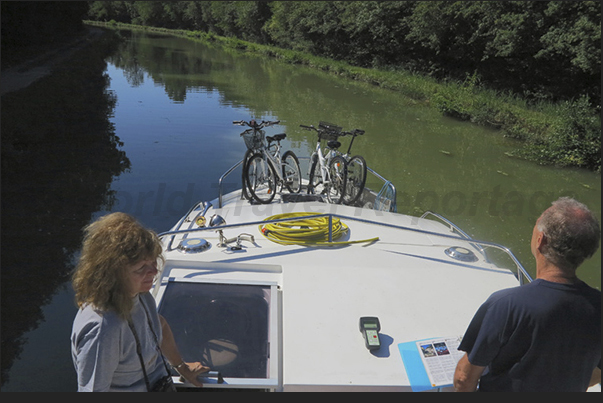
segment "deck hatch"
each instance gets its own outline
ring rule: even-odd
[[[270,364],[271,322],[275,290],[274,286],[258,284],[235,284],[177,281],[170,279],[165,290],[158,312],[165,317],[171,327],[184,361],[200,361],[216,371],[220,371],[225,378],[233,378],[267,380],[275,376]]]

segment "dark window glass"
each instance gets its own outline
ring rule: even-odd
[[[169,323],[184,361],[201,362],[215,371],[220,371],[224,377],[241,378],[268,378],[269,358],[269,334],[270,286],[175,282],[170,282],[165,291],[159,311]]]

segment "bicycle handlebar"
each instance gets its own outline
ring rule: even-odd
[[[350,135],[354,136],[358,135],[362,135],[366,132],[364,130],[360,129],[355,129],[350,132],[342,132],[342,134],[346,135]]]
[[[300,125],[301,128],[308,130],[313,130],[319,133],[323,132],[324,133],[334,133],[342,137],[348,135],[355,136],[360,135],[364,135],[365,131],[361,129],[355,129],[350,132],[343,131],[341,132],[337,132],[329,130],[325,128],[317,128],[312,125],[309,126],[305,125]]]
[[[308,125],[300,125],[300,127],[305,129],[308,130],[313,130],[319,133],[331,133],[341,135],[339,136],[344,135],[344,132],[341,132],[330,129],[326,127],[320,126],[317,128],[312,125],[306,126]]]
[[[318,132],[318,128],[317,130],[313,125],[308,126],[304,125],[300,125],[300,127],[305,129],[308,130],[313,130]]]
[[[248,122],[242,120],[240,121],[233,121],[233,124],[243,126],[248,126],[255,129],[261,129],[261,128],[270,126],[275,125],[280,123],[280,121],[262,121],[258,123],[254,120],[252,120]]]

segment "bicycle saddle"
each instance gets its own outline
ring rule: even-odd
[[[267,136],[266,139],[268,142],[279,141],[284,140],[282,139],[286,138],[286,134],[285,133],[281,133],[273,136]]]
[[[337,149],[341,146],[341,142],[334,140],[332,140],[327,142],[327,146],[332,149],[336,150]]]

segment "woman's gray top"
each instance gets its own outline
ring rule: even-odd
[[[73,361],[77,373],[78,391],[147,391],[139,357],[136,350],[136,342],[127,321],[120,318],[113,312],[102,312],[91,306],[86,306],[79,310],[74,320],[71,339]],[[141,302],[145,304],[153,329],[160,343],[162,339],[161,327],[155,301],[149,293],[140,294],[140,300],[136,296],[132,312],[132,318],[141,346],[141,350],[150,384],[166,375],[166,370],[159,353],[156,341],[150,329],[146,314]]]

